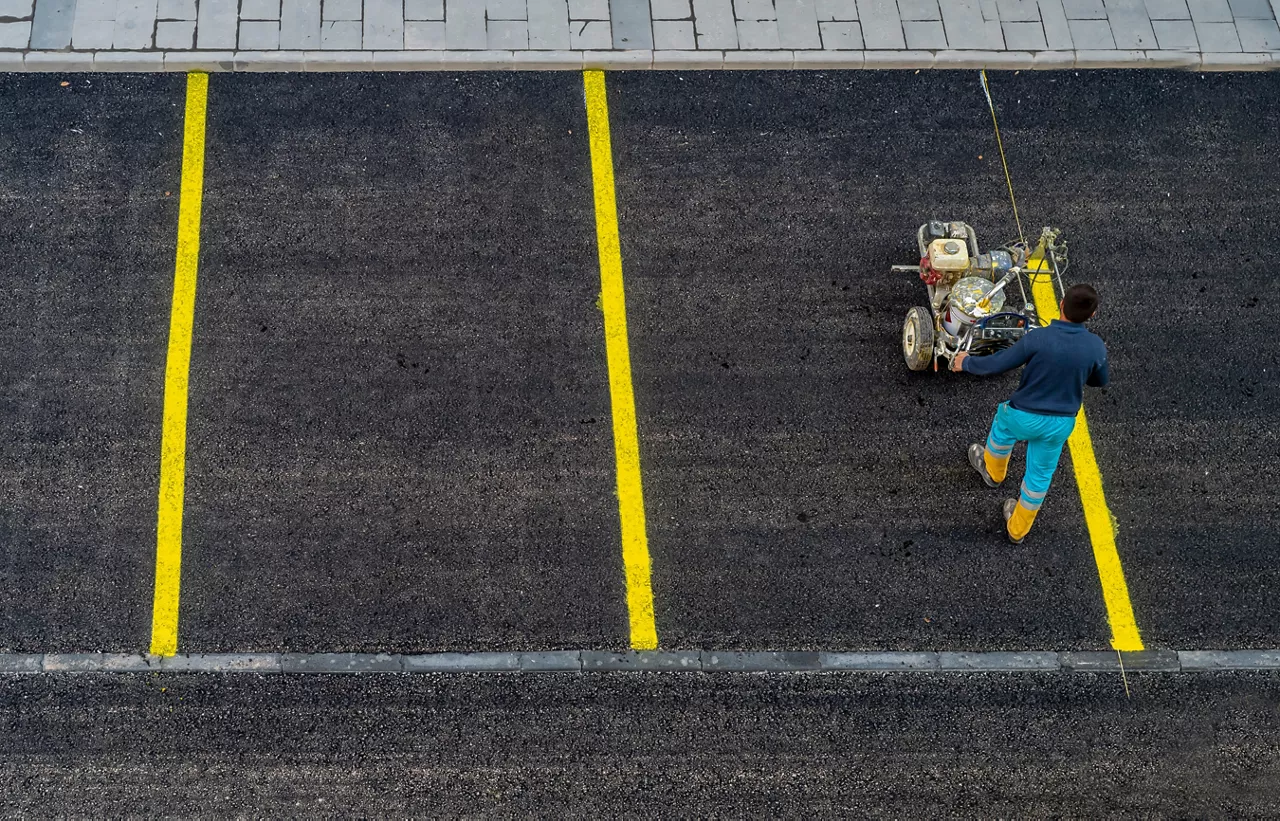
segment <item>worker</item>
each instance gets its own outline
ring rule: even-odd
[[[998,405],[985,447],[973,443],[968,450],[969,463],[989,487],[998,487],[1004,480],[1013,446],[1020,441],[1027,441],[1026,467],[1019,498],[1004,501],[1003,514],[1009,539],[1017,545],[1025,539],[1044,500],[1064,446],[1074,428],[1076,417],[1082,404],[1084,386],[1104,387],[1110,382],[1106,348],[1102,340],[1083,325],[1095,315],[1099,302],[1096,290],[1088,284],[1076,284],[1067,289],[1059,306],[1062,319],[1055,319],[1047,326],[1026,334],[1011,347],[990,356],[972,356],[960,351],[951,362],[951,370],[982,376],[1000,374],[1025,365],[1018,387],[1008,402]]]

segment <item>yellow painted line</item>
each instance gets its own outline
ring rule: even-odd
[[[601,274],[601,307],[603,312],[610,386],[623,557],[627,587],[631,647],[635,649],[653,649],[658,647],[651,582],[651,564],[647,541],[636,419],[627,330],[625,298],[618,226],[610,133],[604,73],[600,71],[585,71],[584,81],[593,181],[599,259]]]
[[[169,656],[176,654],[180,587],[189,367],[190,361],[197,276],[205,146],[205,126],[208,74],[190,72],[187,80],[182,175],[181,180],[175,274],[165,380],[157,533],[157,553],[151,643],[151,654]]]
[[[1111,642],[1114,649],[1121,651],[1138,651],[1144,648],[1135,619],[1124,574],[1116,544],[1113,519],[1107,504],[1083,406],[1077,415],[1076,424],[1068,442],[1079,492],[1098,570],[1112,634]],[[1033,296],[1039,316],[1046,321],[1060,318],[1058,299],[1049,274],[1036,275],[1033,284]]]

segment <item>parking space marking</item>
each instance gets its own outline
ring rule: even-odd
[[[188,73],[187,83],[175,274],[165,378],[157,531],[157,549],[151,644],[151,654],[172,657],[177,649],[188,401],[188,386],[197,274],[205,147],[205,125],[208,79],[207,73]]]
[[[1099,575],[1112,633],[1111,646],[1118,651],[1142,651],[1144,647],[1137,627],[1123,570],[1116,545],[1113,519],[1106,500],[1083,405],[1077,415],[1076,424],[1068,442],[1080,497]],[[1047,320],[1060,319],[1058,299],[1049,276],[1033,276],[1033,295],[1039,315]]]
[[[640,650],[657,648],[657,640],[651,579],[651,563],[647,541],[634,395],[632,382],[627,331],[625,297],[615,194],[614,175],[604,72],[589,70],[584,73],[585,104],[587,112],[601,281],[601,304],[604,320],[611,400],[623,558],[626,578],[631,647]]]

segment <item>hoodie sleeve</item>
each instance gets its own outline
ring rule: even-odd
[[[1105,387],[1109,384],[1109,363],[1104,349],[1101,359],[1095,364],[1086,380],[1088,386],[1100,388]]]
[[[969,356],[964,359],[962,368],[963,372],[981,376],[994,375],[1003,373],[1025,364],[1035,352],[1030,340],[1033,334],[1027,333],[1012,346],[996,354],[981,356]]]

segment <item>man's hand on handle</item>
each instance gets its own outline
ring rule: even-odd
[[[963,368],[963,361],[970,355],[966,352],[958,352],[953,358],[951,362],[950,369],[953,372],[962,372]]]

